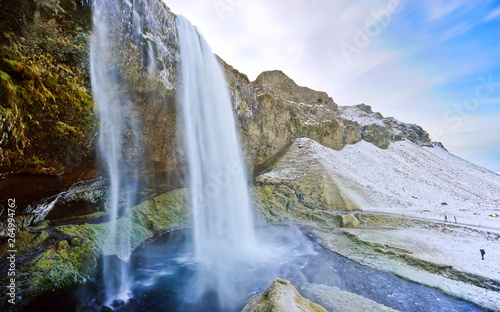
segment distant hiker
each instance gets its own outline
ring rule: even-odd
[[[484,260],[485,250],[484,249],[480,249],[481,257],[482,255],[482,260]]]
[[[445,215],[444,214],[445,222],[448,222],[447,216]]]
[[[261,185],[264,185],[264,180],[262,180],[261,183]]]
[[[454,217],[455,223],[457,223],[457,219],[455,215]]]
[[[302,199],[302,193],[300,193],[299,192],[298,197],[299,200]]]

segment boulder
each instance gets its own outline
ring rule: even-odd
[[[320,306],[302,297],[295,288],[289,281],[282,279],[277,279],[262,293],[254,296],[248,300],[242,312],[266,312],[270,311],[277,312],[326,312],[327,310]]]
[[[344,228],[355,228],[359,227],[360,223],[360,221],[352,214],[348,214],[346,215],[340,215],[340,226]]]

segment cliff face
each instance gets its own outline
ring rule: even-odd
[[[85,180],[104,175],[104,166],[100,161],[97,150],[98,130],[105,125],[99,125],[98,111],[92,99],[90,73],[91,10],[90,1],[59,0],[21,1],[6,0],[0,4],[0,127],[2,131],[0,138],[0,207],[6,205],[7,197],[16,198],[20,214],[31,203],[67,190],[78,180]],[[127,98],[121,109],[129,120],[140,120],[141,128],[138,134],[141,145],[123,144],[128,165],[140,167],[143,188],[151,187],[150,194],[159,188],[162,192],[179,186],[177,174],[181,157],[177,155],[175,88],[177,84],[178,62],[176,56],[178,49],[175,16],[161,1],[135,1],[138,10],[151,12],[148,20],[159,21],[157,36],[161,36],[162,46],[157,46],[148,32],[154,25],[148,25],[144,36],[124,36],[127,26],[132,24],[133,15],[124,3],[123,16],[113,16],[113,39],[108,44],[117,57],[110,66],[114,69],[107,74],[117,76],[116,83],[107,90],[115,98]],[[151,62],[145,55],[151,55],[159,70],[150,74]],[[129,142],[130,131],[126,130],[122,141]]]
[[[2,175],[15,171],[20,173],[60,174],[82,166],[88,159],[93,157],[93,139],[98,130],[94,120],[88,66],[88,46],[87,42],[90,24],[90,8],[79,1],[52,1],[4,0],[0,5],[0,35],[1,39],[0,52],[0,127],[2,132],[0,142],[0,171]]]
[[[381,148],[387,148],[390,143],[407,139],[420,145],[431,146],[429,135],[419,126],[400,122],[391,117],[385,118],[379,113],[373,113],[370,106],[363,104],[351,107],[339,107],[328,94],[299,86],[281,71],[271,71],[260,74],[255,81],[250,82],[246,75],[239,72],[221,60],[220,61],[224,67],[233,104],[241,134],[243,146],[246,152],[247,160],[257,172],[264,169],[268,164],[268,160],[288,146],[295,138],[306,137],[313,139],[325,146],[340,151],[346,144],[354,144],[362,140],[369,142]]]

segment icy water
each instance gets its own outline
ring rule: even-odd
[[[274,245],[273,254],[267,257],[268,261],[240,263],[237,268],[241,274],[237,274],[228,286],[235,288],[242,294],[236,311],[240,311],[249,297],[262,291],[274,280],[279,277],[290,280],[303,296],[321,304],[312,294],[302,291],[301,287],[309,283],[330,285],[356,294],[401,311],[485,311],[470,303],[462,301],[444,294],[438,290],[404,280],[392,274],[382,272],[356,263],[325,249],[314,241],[303,236],[298,228],[288,227],[272,227],[259,232],[268,239],[266,243]],[[200,278],[210,280],[214,278],[210,274],[210,268],[205,268],[197,263],[189,249],[191,237],[190,230],[179,230],[168,234],[155,241],[136,250],[131,259],[131,266],[135,273],[136,278],[132,286],[133,298],[128,304],[116,311],[221,311],[217,294],[206,292],[196,286],[200,284]],[[330,307],[324,305],[330,311],[337,311]]]

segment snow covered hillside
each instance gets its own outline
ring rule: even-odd
[[[320,164],[342,190],[346,194],[350,196],[364,211],[378,212],[441,220],[446,216],[453,223],[455,216],[459,223],[500,228],[500,219],[494,216],[500,214],[500,175],[455,156],[438,146],[432,147],[422,147],[407,140],[393,143],[385,150],[364,141],[346,147],[340,151],[327,148],[310,139],[302,138],[295,141],[273,170],[261,176],[262,179],[275,180],[293,180],[307,174],[309,164]]]

